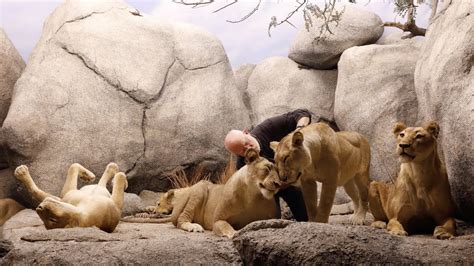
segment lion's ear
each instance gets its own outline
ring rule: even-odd
[[[397,122],[394,127],[393,129],[393,133],[395,136],[396,138],[400,133],[400,132],[407,128],[407,127],[404,123],[400,122]]]
[[[275,153],[278,146],[279,142],[273,141],[271,142],[270,143],[270,147]]]
[[[259,158],[259,156],[258,152],[254,149],[251,148],[247,150],[245,154],[245,160],[246,164],[249,164],[253,162]]]
[[[292,142],[293,146],[301,146],[303,144],[304,138],[303,134],[299,131],[295,131],[297,132],[294,132],[292,138]]]
[[[424,128],[435,138],[437,138],[439,134],[440,129],[438,123],[434,121],[431,121],[427,123]]]
[[[172,189],[168,191],[167,194],[167,198],[170,199],[174,197],[174,193],[175,191],[176,190]]]

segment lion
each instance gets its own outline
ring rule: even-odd
[[[301,186],[309,221],[327,223],[332,208],[337,186],[344,186],[345,190],[352,200],[354,205],[354,213],[351,217],[351,223],[359,225],[363,224],[368,208],[368,189],[369,185],[370,147],[368,142],[360,133],[346,131],[336,132],[325,123],[315,123],[294,131],[286,136],[279,142],[271,142],[270,146],[275,152],[275,161],[281,182],[285,184],[291,184],[299,182]],[[321,198],[317,204],[317,181],[322,182]]]
[[[456,209],[451,193],[447,173],[444,165],[440,159],[437,150],[437,140],[439,133],[439,125],[435,122],[429,122],[422,127],[408,127],[402,123],[397,123],[393,130],[397,140],[396,152],[401,163],[399,174],[393,185],[375,181],[370,184],[369,193],[369,205],[375,221],[371,226],[382,229],[386,228],[390,234],[404,236],[414,232],[421,231],[434,230],[433,237],[440,239],[449,239],[455,235],[456,223],[453,217]]]
[[[90,227],[95,226],[104,231],[109,233],[113,232],[120,220],[123,205],[124,191],[128,185],[126,177],[123,172],[118,172],[118,166],[114,163],[109,163],[97,185],[87,185],[78,190],[77,187],[77,181],[78,177],[87,182],[91,182],[95,179],[95,175],[78,163],[74,163],[69,168],[66,181],[59,197],[54,196],[39,189],[34,182],[30,174],[27,166],[23,165],[17,167],[14,173],[15,177],[23,183],[33,198],[40,203],[36,209],[37,212],[47,229],[79,227]],[[106,185],[113,176],[113,185],[112,194],[107,190]]]
[[[14,215],[20,211],[24,209],[24,208],[21,204],[14,200],[9,198],[3,198],[5,199],[0,199],[0,226],[1,226],[9,219]]]
[[[214,184],[208,181],[201,181],[190,187],[170,190],[162,196],[155,210],[159,212],[171,211],[171,217],[158,219],[126,217],[121,221],[130,222],[160,223],[171,222],[178,228],[191,232],[202,232],[206,230],[211,230],[217,235],[232,238],[239,229],[254,221],[267,219],[278,218],[280,212],[273,196],[279,191],[280,185],[274,164],[259,155],[255,149],[248,149],[245,155],[246,165],[233,174],[226,184]]]

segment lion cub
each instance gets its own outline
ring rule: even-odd
[[[363,224],[368,208],[368,188],[370,181],[369,177],[370,155],[370,147],[367,140],[361,135],[355,132],[336,132],[324,123],[315,123],[293,132],[284,137],[280,142],[272,142],[271,147],[275,152],[275,159],[280,179],[284,183],[291,184],[300,181],[308,215],[309,221],[327,223],[333,203],[337,186],[344,186],[345,190],[352,200],[354,205],[354,213],[351,218],[353,224]],[[317,204],[317,181],[322,182],[322,190],[319,204]]]
[[[231,238],[236,233],[236,229],[240,229],[251,222],[259,220],[277,218],[279,213],[274,197],[280,187],[276,170],[273,164],[264,158],[259,156],[255,150],[249,149],[245,154],[246,165],[233,174],[225,185],[212,183],[207,181],[201,181],[190,187],[170,190],[161,197],[155,210],[162,212],[171,212],[171,217],[158,219],[125,217],[122,221],[129,222],[160,223],[171,222],[178,228],[191,232],[201,232],[205,230],[212,230],[217,235]]]
[[[77,178],[79,177],[85,181],[89,182],[95,180],[95,175],[78,163],[75,163],[70,166],[65,183],[61,192],[60,197],[53,196],[41,190],[37,187],[29,173],[27,166],[23,165],[17,167],[14,173],[15,177],[24,184],[29,192],[36,201],[41,202],[36,210],[47,229],[78,227],[88,227],[95,226],[104,231],[109,232],[113,232],[120,219],[123,205],[124,191],[127,187],[127,180],[125,174],[118,171],[118,166],[114,163],[108,164],[98,184],[85,186],[78,190],[77,187]],[[114,177],[112,194],[111,195],[105,186],[112,177]]]
[[[454,219],[455,207],[451,194],[447,174],[444,166],[439,157],[437,150],[437,140],[440,128],[436,122],[429,122],[423,127],[408,127],[402,123],[397,123],[393,131],[397,140],[396,152],[399,156],[401,164],[398,177],[393,185],[373,181],[370,185],[369,195],[370,207],[376,221],[371,225],[377,228],[386,228],[390,234],[407,236],[407,232],[434,230],[433,236],[439,239],[447,239],[455,236],[456,224]]]

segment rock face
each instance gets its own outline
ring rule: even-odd
[[[250,76],[247,89],[250,99],[251,106],[255,117],[255,125],[270,117],[278,115],[299,108],[306,108],[313,112],[316,116],[320,116],[333,121],[333,111],[334,93],[336,85],[337,75],[337,70],[320,70],[302,69],[297,66],[299,65],[287,58],[281,57],[272,57],[263,61],[257,65]]]
[[[108,162],[114,161],[129,177],[129,192],[138,192],[145,188],[153,190],[163,190],[168,184],[163,173],[177,167],[190,167],[203,163],[214,170],[227,159],[222,143],[225,134],[231,127],[242,127],[250,122],[240,92],[236,89],[231,68],[222,45],[214,36],[194,26],[175,23],[169,24],[150,17],[137,15],[135,9],[128,7],[122,0],[106,1],[71,1],[63,2],[46,21],[42,38],[33,53],[22,77],[18,80],[10,110],[2,129],[5,137],[12,165],[26,163],[39,186],[55,194],[59,192],[69,165],[74,162],[80,163],[97,174],[102,172]]]
[[[337,125],[343,130],[352,130],[363,134],[369,141],[371,145],[371,179],[378,179],[389,180],[396,177],[399,163],[395,151],[395,138],[392,133],[393,126],[397,121],[402,121],[409,125],[413,125],[417,122],[418,107],[414,84],[414,72],[420,49],[420,43],[413,40],[397,44],[385,45],[373,45],[350,48],[344,52],[338,65],[339,73],[335,95],[335,109],[334,114]]]
[[[379,16],[369,11],[358,9],[350,5],[345,5],[341,20],[337,26],[334,22],[330,24],[331,31],[335,34],[327,33],[324,38],[320,38],[319,41],[314,39],[320,35],[321,22],[317,19],[313,17],[313,26],[309,28],[309,32],[305,27],[301,28],[291,46],[289,53],[289,58],[300,64],[317,69],[331,69],[335,68],[343,51],[351,47],[375,43],[383,33],[383,23]]]
[[[9,39],[2,28],[0,28],[0,124],[2,123],[7,115],[10,106],[13,89],[15,84],[25,67],[25,63],[18,52]],[[0,144],[0,178],[1,182],[0,189],[0,198],[12,197],[16,182],[12,177],[11,171],[8,167],[8,161],[6,157],[5,151]],[[3,141],[3,136],[0,136],[1,141]]]
[[[24,210],[7,222],[4,227],[4,237],[12,242],[13,248],[0,262],[4,264],[135,264],[235,264],[241,263],[240,257],[229,239],[214,236],[211,232],[201,233],[189,233],[175,228],[170,224],[142,224],[120,223],[114,232],[110,234],[104,232],[96,228],[78,228],[46,230],[34,210]]]
[[[433,264],[474,263],[474,258],[471,253],[474,246],[472,236],[459,237],[452,241],[444,241],[415,237],[403,237],[393,236],[385,232],[366,226],[349,226],[314,223],[298,223],[282,220],[270,220],[252,223],[239,232],[233,241],[243,259],[244,264],[264,265],[337,264],[392,263],[408,263],[412,264],[425,263]]]
[[[251,64],[241,65],[238,69],[234,70],[234,74],[236,85],[239,90],[242,94],[244,98],[243,99],[245,106],[249,112],[249,117],[252,124],[256,123],[255,122],[255,116],[252,110],[251,101],[247,90],[249,78],[256,66],[257,65]]]
[[[474,72],[472,68],[474,61],[474,2],[470,1],[454,0],[442,13],[438,15],[428,29],[421,55],[416,67],[415,78],[416,92],[419,100],[420,112],[424,120],[437,120],[441,128],[440,139],[442,148],[454,199],[465,216],[465,217],[474,222],[474,143],[472,135],[474,131]]]

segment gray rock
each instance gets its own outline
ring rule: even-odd
[[[243,101],[248,111],[249,109],[249,117],[252,124],[256,123],[255,122],[255,116],[252,111],[253,109],[251,105],[251,101],[247,90],[249,78],[256,66],[257,65],[251,64],[246,64],[239,67],[239,68],[234,71],[234,75],[237,88],[240,90],[243,96]]]
[[[244,264],[257,265],[297,265],[306,264],[310,265],[319,264],[374,264],[386,263],[395,264],[402,263],[417,264],[421,263],[438,264],[474,263],[472,236],[457,237],[454,241],[442,241],[430,238],[417,236],[403,237],[393,236],[383,231],[366,226],[351,226],[336,224],[306,223],[298,223],[286,220],[269,220],[251,223],[240,231],[233,239],[234,244],[243,259]]]
[[[106,1],[75,1],[69,0],[60,5],[47,19],[41,39],[33,52],[24,74],[18,81],[10,110],[2,129],[13,166],[26,163],[39,187],[57,195],[60,190],[69,165],[77,161],[98,175],[108,163],[114,160],[130,179],[128,191],[137,193],[143,189],[164,190],[170,185],[164,174],[177,167],[187,168],[202,164],[207,165],[209,170],[215,170],[224,164],[227,154],[222,144],[223,138],[229,129],[249,124],[248,114],[241,99],[241,93],[236,89],[231,68],[221,43],[216,37],[197,27],[176,23],[171,24],[148,16],[137,16],[135,10],[127,6],[122,0]]]
[[[146,206],[138,195],[133,193],[125,193],[124,196],[124,203],[122,211],[122,217],[126,216],[133,215],[139,212],[142,212]]]
[[[345,5],[344,12],[338,25],[331,23],[330,26],[331,30],[334,34],[327,33],[322,39],[316,40],[320,33],[321,21],[313,17],[313,26],[309,28],[309,31],[304,27],[300,29],[290,48],[289,54],[289,58],[300,64],[317,69],[332,69],[336,67],[342,53],[347,49],[351,47],[375,43],[383,33],[383,23],[379,16],[372,12],[356,8],[351,5]]]
[[[255,125],[270,117],[282,114],[289,111],[299,108],[306,108],[313,112],[317,116],[322,116],[329,120],[333,120],[334,91],[336,86],[337,74],[337,70],[316,70],[299,68],[297,64],[288,58],[280,57],[272,57],[264,60],[255,67],[248,81],[248,92],[253,112],[255,116]]]
[[[474,222],[474,142],[472,136],[474,129],[474,72],[472,68],[474,61],[474,1],[453,0],[436,18],[428,29],[420,58],[416,66],[415,77],[416,92],[418,97],[420,113],[424,120],[436,120],[440,125],[440,140],[451,185],[453,196],[461,211],[467,219]]]
[[[343,130],[352,130],[361,133],[368,139],[371,146],[371,179],[391,180],[397,176],[399,163],[395,151],[396,143],[392,131],[394,124],[400,120],[411,126],[417,122],[418,107],[414,84],[414,71],[420,50],[420,44],[416,42],[405,42],[400,44],[382,45],[373,45],[350,48],[344,52],[338,65],[339,74],[335,96],[335,109],[334,114],[337,125]]]
[[[10,251],[0,262],[2,264],[102,264],[106,265],[115,264],[215,264],[240,264],[241,260],[231,241],[226,238],[214,236],[211,232],[201,233],[190,233],[177,229],[172,224],[142,224],[120,223],[113,233],[106,233],[96,228],[76,228],[47,230],[42,226],[37,226],[37,221],[42,222],[33,210],[24,210],[16,215],[5,224],[4,235],[6,240],[11,241],[13,246]],[[24,220],[30,220],[29,224],[22,223],[22,227],[16,224]]]
[[[407,32],[399,31],[397,31],[390,34],[384,35],[377,40],[377,41],[375,44],[385,45],[383,44],[395,44],[413,40],[412,38],[402,39],[411,33]]]
[[[156,202],[164,193],[151,191],[147,190],[144,190],[139,193],[139,197],[140,197],[142,202],[145,207],[148,206],[154,206]]]

